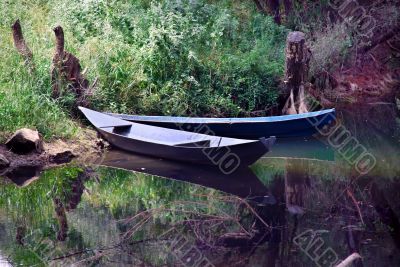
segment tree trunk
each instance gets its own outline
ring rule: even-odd
[[[20,54],[22,55],[25,61],[25,63],[28,67],[28,72],[32,73],[34,69],[33,59],[33,55],[25,40],[23,36],[22,30],[19,19],[17,19],[12,26],[14,45],[19,53]]]
[[[266,10],[262,0],[254,0],[255,3],[258,11],[265,14],[266,12]]]
[[[76,106],[80,105],[84,106],[88,105],[87,101],[86,96],[90,94],[92,89],[95,85],[95,82],[90,88],[89,82],[84,76],[80,69],[82,69],[78,58],[64,49],[64,34],[63,30],[61,26],[58,26],[53,29],[56,37],[56,47],[53,59],[51,70],[52,90],[52,94],[53,98],[57,98],[61,95],[63,87],[71,91],[75,94],[76,101]]]
[[[275,23],[280,24],[281,24],[280,9],[279,10],[280,4],[280,0],[254,0],[255,3],[258,11],[262,12],[264,14],[271,14],[274,18]],[[290,3],[292,2],[289,0],[285,0],[285,8],[288,1]]]
[[[307,106],[305,102],[305,96],[304,87],[308,77],[309,68],[310,52],[305,43],[305,34],[301,32],[290,32],[287,38],[286,45],[286,52],[285,75],[285,81],[287,92],[293,93],[295,101],[292,104],[291,97],[288,100],[283,110],[283,114],[288,114],[288,112],[294,109],[297,113],[308,112]]]
[[[279,6],[280,8],[280,1],[278,0],[268,0],[266,1],[269,9],[274,18],[275,24],[276,22],[279,26],[281,24],[280,11]]]
[[[292,9],[292,0],[284,0],[283,3],[284,3],[285,11],[286,21],[287,21]]]

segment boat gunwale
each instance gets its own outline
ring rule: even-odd
[[[217,118],[195,117],[168,116],[158,116],[136,115],[132,115],[113,113],[109,113],[105,112],[104,114],[127,121],[136,121],[133,123],[150,123],[152,122],[157,123],[184,124],[228,124],[259,123],[270,123],[292,121],[318,117],[319,116],[327,115],[336,112],[335,108],[318,111],[298,114],[264,117],[238,118]],[[168,118],[168,120],[156,120],[156,118]],[[180,120],[182,121],[174,121],[174,119]],[[145,119],[140,120],[140,118],[149,118]],[[129,119],[130,116],[133,119]]]
[[[193,149],[193,148],[200,149],[217,148],[228,147],[232,147],[241,145],[257,143],[258,142],[262,143],[261,138],[257,139],[243,139],[226,137],[218,136],[213,136],[211,137],[221,138],[232,139],[236,139],[242,141],[247,141],[245,142],[244,142],[228,145],[217,146],[199,147],[182,146],[169,144],[161,143],[155,141],[153,142],[150,141],[137,138],[131,138],[125,135],[123,135],[110,131],[104,130],[106,129],[102,127],[98,127],[94,125],[95,128],[101,132],[105,132],[109,134],[128,139],[143,142],[149,144],[163,145],[164,146],[176,148],[180,148]],[[263,137],[267,140],[272,137]],[[209,140],[200,140],[203,141],[211,141]],[[109,128],[114,128],[112,127],[106,127]],[[153,126],[156,127],[158,126]],[[157,127],[160,128],[162,127]]]
[[[196,140],[196,139],[191,138],[182,141],[186,142],[187,141],[194,142],[207,140],[211,142],[214,141],[211,139],[220,139],[219,144],[223,138],[224,139],[231,144],[229,144],[218,146],[214,145],[207,147],[197,147],[202,149],[207,148],[232,147],[239,145],[250,144],[258,142],[262,142],[262,138],[252,139],[244,139],[228,137],[213,135],[209,135],[201,133],[191,133],[186,131],[175,129],[171,129],[158,126],[148,125],[140,123],[132,122],[123,120],[104,113],[88,109],[83,107],[79,107],[79,108],[91,123],[98,131],[105,132],[114,136],[147,143],[148,144],[154,144],[178,148],[194,148],[192,147],[179,146],[164,141],[155,139],[137,136],[135,137],[130,137],[127,135],[122,134],[113,131],[114,128],[120,126],[119,124],[114,125],[100,126],[99,120],[93,119],[88,118],[86,112],[93,113],[97,113],[109,117],[114,120],[124,122],[127,124],[121,124],[121,126],[126,126],[130,125],[130,133],[135,126],[146,128],[161,130],[178,134],[183,137],[185,136],[190,137],[195,136],[200,138]],[[176,143],[179,145],[180,143]]]

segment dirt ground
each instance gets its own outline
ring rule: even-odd
[[[85,162],[93,162],[98,159],[106,146],[105,142],[97,137],[97,133],[93,130],[84,128],[78,136],[69,140],[55,140],[48,143],[44,143],[44,150],[41,154],[34,152],[24,155],[15,154],[7,149],[5,145],[0,145],[0,154],[2,154],[10,161],[10,166],[0,171],[0,176],[13,176],[17,175],[24,170],[34,169],[38,172],[63,164],[67,163],[75,159]]]

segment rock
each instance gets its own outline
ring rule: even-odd
[[[51,154],[49,159],[51,163],[61,164],[70,162],[72,159],[76,157],[76,155],[70,150],[64,150],[66,151],[59,152],[52,155]]]
[[[38,131],[33,130],[25,128],[15,131],[14,135],[9,138],[6,143],[7,148],[11,150],[13,152],[19,154],[27,154],[34,151],[34,152],[41,153],[43,150],[43,141]]]
[[[10,162],[8,160],[4,155],[0,154],[0,170],[6,168],[10,165]]]

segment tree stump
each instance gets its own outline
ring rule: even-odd
[[[13,39],[15,48],[16,48],[20,55],[24,58],[25,62],[25,63],[28,67],[29,74],[30,73],[32,73],[35,67],[34,68],[33,60],[33,56],[32,52],[28,46],[23,36],[22,30],[19,19],[17,19],[12,26]]]
[[[64,49],[64,32],[61,26],[58,26],[53,29],[56,39],[56,47],[52,63],[51,70],[52,92],[52,98],[58,98],[62,93],[63,87],[74,93],[76,105],[86,106],[88,105],[86,97],[91,94],[93,89],[96,84],[97,80],[90,87],[89,81],[85,78],[78,58]]]
[[[296,31],[289,33],[286,42],[286,51],[285,74],[285,83],[287,91],[294,97],[294,102],[290,96],[282,111],[283,114],[292,114],[308,112],[308,110],[305,101],[305,91],[304,86],[308,78],[309,64],[311,53],[305,42],[305,34],[301,32]]]

